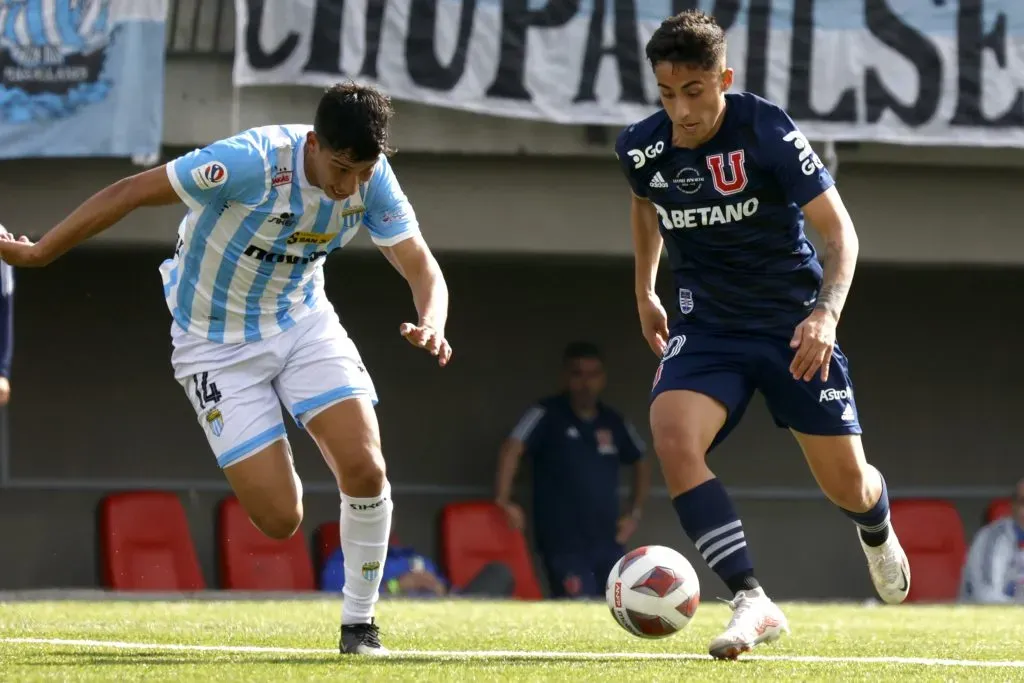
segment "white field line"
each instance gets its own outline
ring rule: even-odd
[[[396,658],[413,657],[446,659],[561,659],[578,661],[593,660],[710,660],[709,655],[689,653],[647,653],[524,651],[441,651],[391,650],[391,656]],[[0,643],[44,645],[111,649],[276,654],[299,655],[335,655],[338,651],[334,649],[295,648],[264,646],[203,645],[164,643],[138,643],[118,641],[84,640],[45,638],[0,638]],[[898,664],[925,666],[993,668],[1024,668],[1024,661],[974,660],[945,659],[914,657],[884,656],[867,657],[853,656],[749,655],[741,658],[745,660],[808,663]]]

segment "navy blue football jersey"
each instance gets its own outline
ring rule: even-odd
[[[723,124],[714,137],[695,150],[672,147],[672,124],[664,109],[624,129],[617,138],[615,151],[634,194],[651,202],[656,210],[674,276],[677,300],[665,308],[675,307],[681,317],[677,324],[710,332],[757,331],[788,335],[812,310],[822,283],[822,269],[814,248],[805,235],[802,207],[833,185],[834,180],[785,110],[751,93],[727,94]]]

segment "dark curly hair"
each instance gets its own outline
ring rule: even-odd
[[[354,161],[368,161],[376,158],[382,153],[388,156],[394,152],[389,146],[390,123],[393,113],[390,98],[378,89],[350,82],[334,84],[325,91],[319,102],[314,121],[314,130],[322,145],[334,152],[347,151],[352,155]]]
[[[651,37],[646,46],[646,56],[653,68],[660,62],[689,65],[705,70],[712,70],[717,68],[723,63],[726,51],[726,38],[723,30],[712,16],[698,10],[687,10],[665,19]]]
[[[582,341],[577,341],[568,343],[563,351],[563,363],[568,363],[575,360],[586,359],[594,359],[603,361],[603,356],[598,346],[592,342]]]

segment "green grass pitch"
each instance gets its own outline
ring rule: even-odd
[[[0,681],[338,681],[342,680],[491,681],[532,680],[579,681],[893,680],[930,681],[1024,681],[1024,607],[897,606],[782,603],[794,632],[775,645],[762,648],[736,662],[715,662],[707,656],[707,643],[728,621],[728,607],[715,601],[704,602],[686,630],[661,640],[641,640],[620,629],[603,603],[439,601],[381,601],[377,612],[383,642],[396,653],[387,659],[342,657],[337,654],[339,600],[273,600],[0,602]]]

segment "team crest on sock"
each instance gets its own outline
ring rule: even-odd
[[[376,561],[373,561],[362,564],[362,576],[367,581],[373,581],[378,577],[380,569],[380,563]]]

